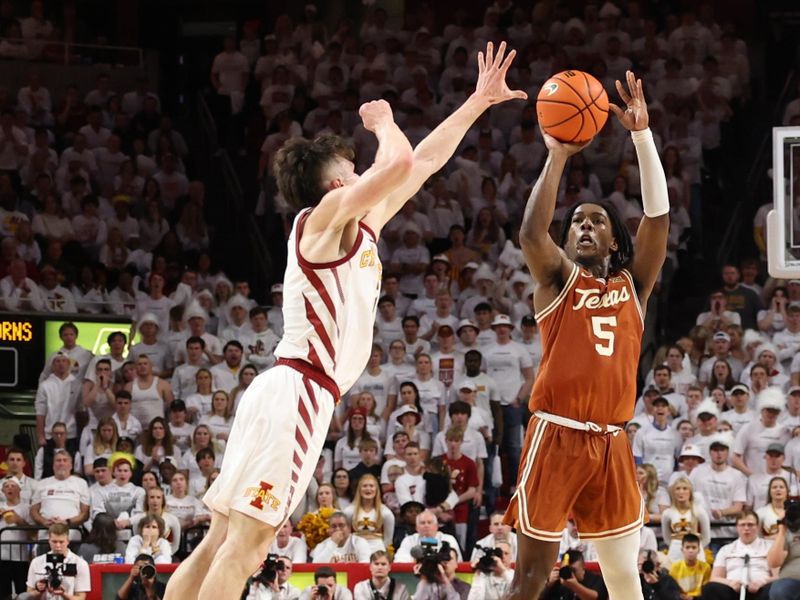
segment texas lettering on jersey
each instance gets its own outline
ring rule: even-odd
[[[573,310],[579,310],[585,307],[590,310],[613,307],[625,302],[631,299],[631,295],[628,290],[627,286],[620,289],[613,289],[604,293],[597,289],[575,289],[576,301],[573,306]]]

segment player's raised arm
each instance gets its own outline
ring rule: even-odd
[[[372,166],[359,177],[354,173],[352,162],[343,159],[331,168],[342,171],[333,178],[333,187],[337,193],[327,194],[309,216],[306,226],[306,231],[338,231],[353,220],[367,214],[376,205],[385,199],[389,193],[405,182],[411,171],[413,157],[410,143],[394,121],[391,107],[383,99],[362,104],[359,111],[365,128],[375,134],[378,139],[379,145],[375,160]]]
[[[452,114],[435,128],[414,150],[414,160],[411,174],[404,184],[392,193],[383,204],[376,206],[364,220],[373,230],[377,231],[396,214],[409,198],[415,194],[429,177],[440,170],[452,156],[465,134],[482,113],[491,105],[514,99],[527,99],[527,94],[520,90],[510,90],[507,85],[505,79],[516,53],[513,49],[506,55],[506,42],[501,42],[495,55],[493,44],[489,41],[485,53],[478,53],[478,65],[479,73],[474,93]]]
[[[562,143],[542,131],[545,144],[549,152],[543,169],[533,188],[525,208],[519,235],[520,245],[528,267],[536,282],[537,288],[555,286],[559,291],[561,285],[568,278],[572,264],[561,249],[554,243],[549,234],[549,228],[554,216],[559,184],[568,158],[578,152],[589,143],[580,145]]]
[[[652,133],[649,129],[649,118],[641,79],[637,79],[629,70],[626,74],[627,91],[620,81],[615,82],[621,98],[626,105],[626,110],[610,103],[610,109],[619,119],[622,125],[631,132],[639,163],[643,206],[645,215],[640,224],[636,238],[636,248],[631,273],[638,287],[638,294],[644,307],[659,274],[666,256],[669,227],[669,204],[666,177],[654,143]]]

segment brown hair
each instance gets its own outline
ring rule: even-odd
[[[325,194],[322,179],[323,171],[334,158],[339,157],[353,161],[354,153],[341,137],[330,135],[321,135],[312,141],[299,137],[295,137],[287,141],[277,153],[274,162],[274,173],[280,193],[288,203],[297,209],[317,205]]]

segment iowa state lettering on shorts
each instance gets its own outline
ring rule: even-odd
[[[272,510],[277,510],[281,503],[280,499],[270,492],[274,485],[261,481],[258,487],[247,487],[243,496],[253,498],[250,505],[260,510],[264,510],[267,506]]]

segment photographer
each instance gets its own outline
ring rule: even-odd
[[[494,555],[490,549],[476,562],[474,567],[476,570],[467,600],[500,600],[505,597],[514,575],[514,571],[511,567],[512,558],[510,545],[504,542],[498,542],[494,549]],[[502,556],[497,556],[498,552]]]
[[[421,578],[414,595],[414,600],[467,600],[470,590],[470,585],[455,577],[459,559],[457,549],[448,545],[442,544],[437,552],[447,551],[449,558],[439,561],[435,566],[435,571],[427,573],[422,560],[413,566],[414,573]]]
[[[800,597],[800,501],[794,499],[786,502],[785,507],[786,511],[784,519],[779,522],[778,532],[767,555],[767,562],[770,569],[780,569],[778,579],[772,583],[769,594],[769,600],[793,600]]]
[[[390,577],[391,565],[388,554],[383,549],[373,553],[370,557],[370,579],[357,583],[354,589],[354,600],[409,600],[409,594],[405,585]]]
[[[329,567],[320,567],[314,574],[315,585],[307,587],[300,596],[300,600],[353,600],[352,592],[346,587],[338,586],[336,582],[336,573]]]
[[[583,555],[580,551],[570,550],[562,556],[562,566],[553,568],[546,584],[542,599],[547,600],[605,600],[608,596],[602,577],[586,570]]]
[[[246,600],[298,600],[301,591],[287,582],[292,573],[293,562],[289,557],[270,554],[262,565],[258,573],[253,577]]]
[[[454,549],[457,555],[457,559],[461,561],[461,553],[456,539],[451,535],[439,531],[439,525],[437,517],[429,510],[424,510],[416,516],[416,533],[405,537],[396,552],[395,557],[395,563],[410,563],[415,561],[412,555],[412,549],[419,546],[422,538],[432,538],[436,540],[439,546],[445,542],[449,544],[450,548]]]
[[[638,565],[644,600],[683,600],[683,596],[679,585],[666,569],[661,568],[659,562],[659,554],[651,550],[641,550],[639,554]],[[699,551],[699,539],[695,544]]]
[[[27,592],[18,596],[18,600],[49,600],[53,599],[78,600],[85,600],[87,592],[91,590],[89,567],[86,561],[69,550],[69,527],[64,523],[57,523],[50,526],[48,532],[49,553],[37,557],[31,561],[28,571]]]
[[[153,557],[147,554],[140,554],[136,559],[130,571],[127,579],[117,592],[115,600],[161,600],[164,596],[166,589],[166,584],[157,580],[155,565]]]

